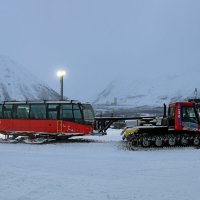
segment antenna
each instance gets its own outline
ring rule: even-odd
[[[194,94],[194,98],[197,99],[197,88],[195,88]]]

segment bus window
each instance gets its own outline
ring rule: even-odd
[[[48,111],[48,119],[54,119],[54,120],[58,119],[58,111]]]
[[[61,119],[66,120],[70,120],[70,121],[74,120],[72,109],[72,104],[62,104],[61,109]]]
[[[81,112],[79,105],[75,105],[77,104],[73,105],[74,121],[75,120],[77,122],[82,123],[83,121],[82,115]]]
[[[74,110],[79,110],[80,109],[79,106],[80,105],[74,104],[73,107]]]
[[[62,119],[67,120],[73,120],[73,115],[72,110],[62,110]]]
[[[15,118],[20,119],[28,119],[29,117],[30,105],[26,105],[28,104],[24,105],[15,105],[17,106],[16,111],[16,113]]]
[[[4,104],[3,107],[3,116],[5,119],[9,119],[12,118],[12,109],[13,105],[11,104],[6,104],[8,105]]]
[[[63,104],[62,107],[62,109],[66,109],[70,110],[71,109],[72,111],[72,104]]]
[[[59,119],[59,104],[48,104],[47,111],[47,118],[50,119],[55,119],[53,120]]]
[[[3,115],[2,111],[3,105],[1,103],[0,108],[0,117],[1,119]]]
[[[94,118],[95,116],[94,111],[91,105],[89,104],[83,104],[82,107],[84,119],[85,123],[92,124],[94,123]]]
[[[58,110],[59,104],[48,104],[48,109],[51,110]]]
[[[30,117],[32,119],[46,119],[46,105],[42,104],[31,104]]]

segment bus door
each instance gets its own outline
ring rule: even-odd
[[[57,120],[57,133],[61,133],[62,131],[62,120]]]
[[[60,119],[60,105],[58,104],[48,104],[47,109],[47,117],[51,126],[51,130],[49,131],[53,132],[57,132],[55,133],[62,132],[62,121]]]

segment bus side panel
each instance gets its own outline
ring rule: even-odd
[[[76,134],[89,134],[93,133],[93,127],[91,126],[68,121],[54,120],[29,120],[9,119],[0,119],[0,132],[4,133],[15,132],[20,132],[35,133],[41,133],[39,132],[56,134],[58,133],[69,134],[73,133]]]
[[[85,134],[89,134],[93,133],[93,127],[91,126],[81,124],[73,122],[67,121],[62,121],[62,132],[65,133],[76,133]]]
[[[0,132],[4,132],[2,133],[7,132],[12,132],[13,130],[13,120],[9,119],[0,119]]]
[[[57,133],[57,120],[30,120],[30,127],[31,131],[36,132],[52,133]]]
[[[16,119],[12,119],[14,120],[10,120],[8,121],[13,121],[12,130],[15,131],[20,131],[25,132],[30,131],[30,120],[24,120]]]
[[[0,132],[6,133],[13,132],[20,132],[35,133],[39,132],[48,133],[57,133],[58,129],[57,122],[57,120],[31,120],[7,119],[0,119]]]

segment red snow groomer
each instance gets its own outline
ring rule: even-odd
[[[165,104],[164,107],[164,114],[162,119],[158,120],[155,125],[149,124],[144,124],[143,126],[127,127],[123,130],[122,134],[124,139],[130,142],[132,146],[139,146],[148,147],[153,146],[157,147],[168,146],[189,146],[187,145],[196,146],[200,146],[200,125],[198,109],[196,108],[196,104],[193,102],[176,102],[174,103],[170,103],[168,107],[168,113]]]

